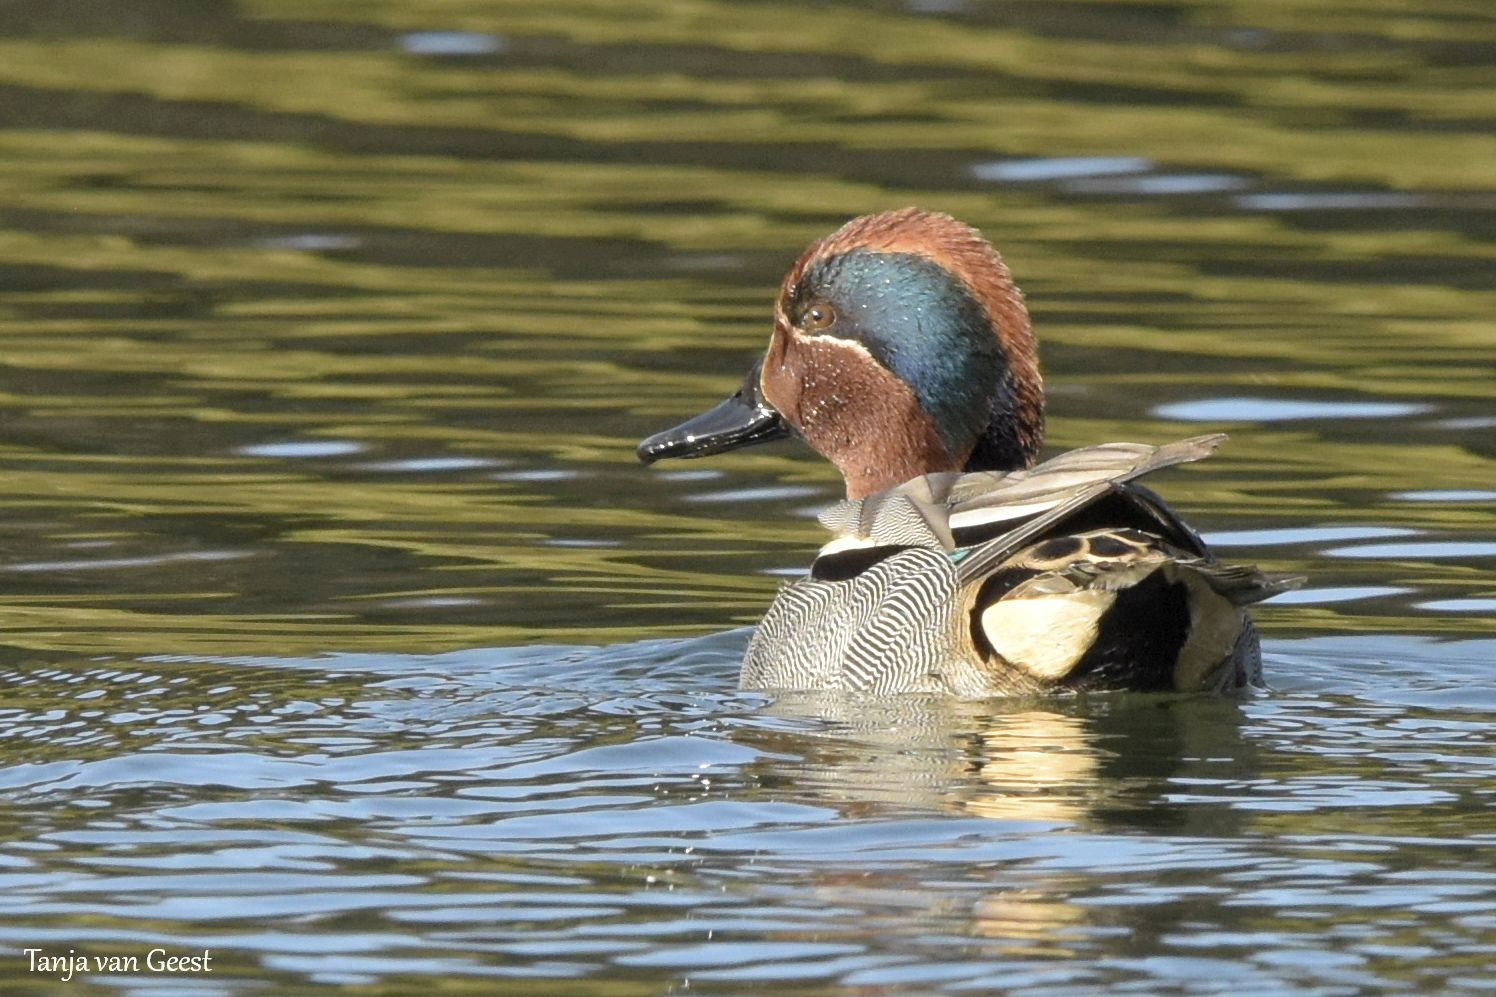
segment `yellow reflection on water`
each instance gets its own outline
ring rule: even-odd
[[[1005,714],[977,731],[978,758],[974,781],[977,785],[962,804],[973,813],[992,818],[1077,823],[1098,803],[1098,750],[1083,718],[1041,710]]]

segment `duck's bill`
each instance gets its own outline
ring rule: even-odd
[[[791,429],[776,410],[762,397],[759,386],[761,361],[753,366],[743,384],[736,393],[709,410],[688,420],[680,425],[649,437],[639,444],[636,452],[645,465],[666,458],[692,458],[706,456],[791,436]]]

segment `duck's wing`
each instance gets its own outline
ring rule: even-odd
[[[917,546],[948,552],[974,548],[963,556],[962,578],[977,578],[987,566],[1062,522],[1069,529],[1075,516],[1095,506],[1094,522],[1076,521],[1075,529],[1129,526],[1154,531],[1191,554],[1205,555],[1204,543],[1159,498],[1126,482],[1159,468],[1208,456],[1225,436],[1216,433],[1160,447],[1126,443],[1105,444],[1067,452],[1028,470],[1009,472],[941,472],[917,477],[895,488],[860,499],[839,502],[818,517],[835,538],[821,549],[810,574],[825,581],[852,576],[896,551]],[[970,574],[963,566],[980,553]]]
[[[958,576],[963,583],[982,577],[1024,547],[1106,497],[1120,494],[1128,482],[1158,469],[1205,458],[1226,438],[1224,434],[1210,434],[1156,447],[1137,444],[1107,444],[1062,455],[1028,472],[1032,479],[1050,478],[1057,487],[1046,489],[1047,508],[1025,510],[1025,518],[1010,529],[975,546],[957,563]],[[1204,553],[1197,536],[1146,489],[1127,489],[1130,502],[1187,532]],[[1008,504],[978,493],[952,507],[952,518],[964,514],[974,521],[980,509],[987,515],[1000,514]]]
[[[1134,527],[1156,533],[1192,553],[1205,555],[1204,543],[1156,494],[1129,481],[1159,468],[1208,456],[1225,437],[1216,433],[1160,447],[1127,443],[1104,444],[1064,453],[1029,471],[1000,474],[990,472],[964,475],[952,488],[950,524],[958,547],[971,547],[996,538],[1032,519],[1040,532],[1065,520],[1065,528],[1075,531],[1112,527]],[[1071,520],[1083,510],[1088,514],[1084,520]]]
[[[1219,433],[1161,447],[1124,443],[1105,444],[1067,452],[1028,470],[1008,472],[935,473],[915,478],[902,485],[864,498],[839,502],[819,515],[820,522],[837,537],[832,543],[842,548],[876,545],[921,546],[950,550],[1001,537],[1026,521],[1040,522],[1039,531],[1112,490],[1114,486],[1164,466],[1207,457],[1225,436]],[[1159,507],[1163,502],[1148,494]]]

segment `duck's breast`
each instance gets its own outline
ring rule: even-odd
[[[740,685],[747,690],[839,690],[873,693],[938,692],[975,693],[963,671],[970,671],[957,580],[950,559],[944,552],[915,547],[898,550],[849,578],[832,581],[809,578],[787,585],[775,599],[750,642],[741,670]]]

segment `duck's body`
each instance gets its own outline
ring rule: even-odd
[[[1260,671],[1256,633],[1243,607],[1293,584],[1246,567],[1217,564],[1195,532],[1134,479],[1158,468],[1207,456],[1223,437],[1203,437],[1159,448],[1116,443],[1069,452],[1032,469],[1042,435],[1042,388],[1026,309],[1001,260],[977,232],[946,216],[908,209],[854,220],[808,249],[784,279],[770,348],[738,393],[708,413],[641,443],[640,457],[699,456],[795,433],[837,464],[847,483],[848,499],[820,517],[833,534],[804,579],[783,588],[749,644],[740,679],[744,688],[949,693],[972,696],[1068,689],[1217,690],[1253,682]]]
[[[900,487],[830,508],[820,518],[835,535],[811,565],[809,576],[783,589],[752,638],[743,664],[742,685],[756,689],[809,688],[875,692],[941,692],[972,696],[1066,689],[1220,690],[1255,680],[1259,667],[1255,635],[1242,607],[1280,589],[1254,569],[1220,565],[1209,558],[1197,537],[1127,478],[1155,468],[1207,456],[1221,437],[1203,437],[1160,448],[1116,444],[1071,451],[1027,472],[938,473],[915,478]],[[1106,521],[1139,525],[1092,527]]]

